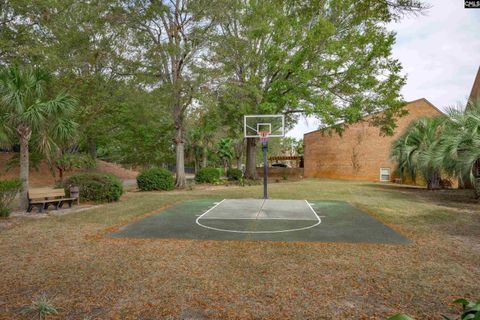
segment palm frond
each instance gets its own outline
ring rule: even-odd
[[[392,145],[391,158],[397,162],[397,171],[402,175],[407,172],[415,182],[419,172],[427,180],[431,177],[438,177],[442,164],[442,160],[438,158],[437,150],[440,145],[438,141],[446,122],[445,117],[440,116],[431,118],[421,118],[414,121],[408,126],[404,132]]]
[[[54,139],[58,141],[65,142],[73,137],[77,127],[78,126],[76,122],[69,118],[57,118],[54,123],[50,126],[49,135]]]
[[[18,126],[27,127],[32,133],[32,137],[36,137],[36,147],[46,155],[52,154],[58,149],[58,145],[72,137],[77,126],[71,119],[71,115],[76,105],[76,100],[66,93],[60,93],[51,100],[47,95],[47,87],[51,80],[50,74],[42,69],[19,68],[18,66],[0,68],[0,104],[1,108],[0,131],[0,142],[11,140],[10,133],[15,132]]]
[[[77,103],[75,99],[69,95],[65,93],[61,93],[54,98],[48,101],[41,103],[41,106],[47,116],[52,117],[67,116],[71,114],[75,108]]]

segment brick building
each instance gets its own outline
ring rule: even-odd
[[[335,133],[330,134],[321,130],[314,131],[304,135],[304,176],[356,180],[379,181],[392,181],[394,178],[395,163],[390,160],[391,144],[405,129],[414,119],[441,115],[444,114],[426,99],[420,99],[407,103],[404,109],[408,111],[407,115],[397,120],[397,126],[393,136],[381,136],[379,128],[371,126],[365,121],[350,125],[341,136]]]
[[[480,100],[480,66],[473,84],[471,92],[469,96],[469,101],[473,103],[474,103]]]
[[[480,66],[479,68],[469,97],[469,102],[472,103],[480,103]],[[474,170],[474,174],[476,177],[480,177],[480,160],[477,160],[476,165]],[[473,184],[469,181],[470,179],[471,178],[467,177],[463,179],[466,181],[465,186],[469,188],[473,188]],[[469,105],[467,105],[468,109]]]

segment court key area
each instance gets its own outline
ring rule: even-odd
[[[110,234],[116,238],[138,238],[220,240],[261,240],[295,242],[334,242],[359,243],[409,244],[410,241],[389,227],[367,214],[343,201],[321,201],[266,199],[227,199],[219,200],[203,199],[201,200],[190,200],[122,228],[117,232]]]

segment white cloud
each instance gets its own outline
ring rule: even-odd
[[[397,32],[397,42],[393,48],[393,56],[403,64],[403,73],[407,75],[407,83],[401,92],[407,101],[425,98],[441,109],[460,103],[465,103],[471,89],[474,78],[480,65],[480,9],[464,9],[463,0],[437,0],[430,2],[432,6],[425,15],[408,17],[397,23],[389,25],[388,28]],[[302,139],[304,133],[317,129],[319,123],[314,119],[310,119],[306,122],[302,119],[287,135]]]

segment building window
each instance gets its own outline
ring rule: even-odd
[[[380,181],[385,182],[389,182],[391,178],[390,175],[390,168],[381,168],[380,171]]]

